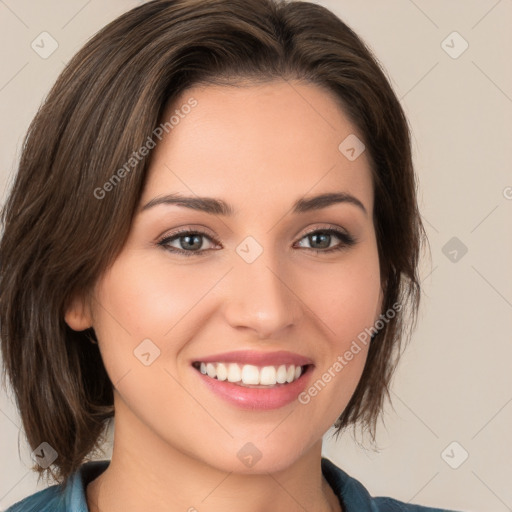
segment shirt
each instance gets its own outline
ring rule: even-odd
[[[67,485],[57,484],[37,492],[25,498],[8,508],[6,512],[89,512],[86,499],[86,486],[106,469],[111,461],[108,460],[85,462],[70,478]],[[450,510],[427,507],[406,503],[387,497],[372,497],[363,485],[335,465],[329,459],[321,458],[322,473],[338,498],[345,512],[455,512]]]

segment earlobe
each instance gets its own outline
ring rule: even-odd
[[[67,325],[72,329],[76,331],[82,331],[88,328],[92,327],[92,317],[89,306],[85,304],[85,301],[80,297],[74,297],[70,302],[66,310],[64,318]]]

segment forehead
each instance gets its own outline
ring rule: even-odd
[[[373,191],[369,160],[365,151],[356,160],[349,160],[340,149],[340,144],[349,137],[363,138],[344,113],[333,95],[322,87],[302,82],[276,81],[258,85],[228,86],[207,85],[188,89],[167,107],[162,122],[173,119],[172,126],[154,150],[142,201],[147,201],[159,194],[178,192],[188,195],[223,197],[236,206],[258,202],[259,207],[291,200],[301,196],[333,191],[350,193],[359,197],[371,213],[373,205]]]

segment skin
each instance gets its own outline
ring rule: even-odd
[[[295,402],[271,411],[247,411],[225,402],[206,387],[190,361],[231,350],[290,351],[310,357],[315,364],[310,382],[315,382],[345,352],[363,329],[372,326],[381,313],[382,295],[377,247],[373,219],[373,187],[367,153],[350,162],[337,148],[348,135],[358,133],[329,93],[316,85],[279,81],[241,87],[205,86],[189,89],[167,110],[166,119],[192,96],[199,104],[155,147],[140,206],[156,197],[175,192],[223,199],[238,212],[232,218],[200,212],[175,205],[159,205],[137,213],[125,246],[112,265],[97,282],[90,301],[77,297],[67,309],[66,321],[75,331],[94,326],[105,367],[114,385],[115,425],[113,453],[109,468],[86,488],[90,511],[235,511],[342,511],[341,505],[320,471],[322,437],[345,408],[360,379],[367,355],[366,346],[306,405]],[[213,236],[200,238],[205,255],[188,257],[166,251],[157,241],[178,228],[202,229]],[[289,213],[295,200],[328,192],[347,192],[361,201],[367,212],[348,202],[301,214]],[[305,235],[308,229],[325,229],[333,225],[357,238],[357,244],[337,252],[316,254],[311,248],[334,247],[343,242],[335,236],[325,246]],[[150,366],[143,365],[132,352],[147,337],[162,351]],[[262,246],[263,253],[249,265],[235,250],[250,235]],[[250,469],[236,455],[248,441],[257,447],[263,457]],[[186,251],[186,240],[177,238],[168,245]]]

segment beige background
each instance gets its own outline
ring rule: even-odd
[[[512,0],[386,0],[325,0],[316,2],[332,9],[365,39],[385,67],[409,117],[413,133],[415,162],[420,181],[420,204],[431,244],[432,262],[423,264],[424,297],[418,328],[397,372],[392,393],[395,411],[388,407],[378,438],[381,452],[365,451],[347,434],[337,442],[326,436],[324,454],[367,486],[372,494],[392,496],[405,501],[469,511],[512,511],[512,344],[512,229],[512,72],[510,64],[512,49]],[[0,39],[2,62],[0,69],[0,194],[3,203],[14,171],[23,136],[33,115],[64,65],[89,37],[119,14],[141,3],[136,0],[0,0]],[[3,393],[0,397],[0,510],[43,487],[29,470],[30,452],[19,429],[20,421],[12,402]],[[42,59],[30,45],[44,30],[50,33],[60,46],[48,59]],[[457,247],[457,262],[451,245],[442,250],[453,236],[468,248],[464,256]],[[450,57],[463,48],[464,41],[456,36],[446,37],[456,30],[470,46],[457,58]],[[461,462],[465,450],[470,456],[456,469],[451,468]]]

